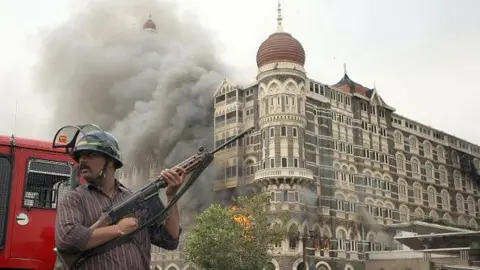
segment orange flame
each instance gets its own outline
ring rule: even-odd
[[[233,220],[241,225],[243,225],[242,226],[248,234],[250,234],[251,228],[251,218],[247,216],[240,214],[236,213],[238,208],[236,207],[238,206],[233,205],[230,210],[232,211],[233,216]],[[254,236],[249,236],[252,238],[254,238]]]

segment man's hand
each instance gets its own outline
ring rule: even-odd
[[[117,224],[119,234],[123,234],[128,233],[135,230],[137,228],[138,224],[138,222],[136,218],[132,217],[126,217],[122,219],[121,219]]]
[[[175,168],[173,169],[167,169],[161,172],[160,176],[168,183],[168,185],[166,189],[166,193],[167,197],[171,197],[175,195],[183,183],[184,182],[186,171],[182,168]]]

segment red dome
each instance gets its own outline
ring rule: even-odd
[[[143,28],[144,29],[152,29],[156,30],[156,26],[154,22],[150,19],[149,19],[144,23]]]
[[[288,33],[284,32],[277,32],[270,35],[261,45],[258,50],[257,55],[257,66],[260,67],[266,64],[283,61],[296,63],[302,66],[305,64],[305,60],[306,58],[304,49],[300,42],[294,38]]]

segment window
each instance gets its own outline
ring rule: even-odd
[[[465,212],[464,211],[464,200],[462,195],[461,194],[457,194],[456,197],[457,211],[461,213]]]
[[[456,151],[452,151],[452,162],[453,164],[458,166],[460,163],[460,159],[458,153]]]
[[[441,184],[446,185],[447,183],[447,174],[446,170],[442,165],[439,169],[439,179]]]
[[[0,249],[4,246],[6,238],[6,220],[8,216],[8,197],[9,199],[8,193],[10,192],[11,184],[11,161],[5,156],[0,156]]]
[[[420,184],[417,183],[413,185],[413,195],[414,199],[421,201],[422,199],[422,186],[421,188]]]
[[[433,187],[429,187],[428,190],[428,202],[430,207],[436,207],[436,192],[434,188]]]
[[[255,173],[255,169],[253,160],[249,159],[251,160],[248,160],[245,164],[245,169],[244,167],[245,172],[245,176],[251,175]]]
[[[287,158],[283,158],[282,157],[281,162],[282,167],[287,167]]]
[[[424,143],[424,153],[427,157],[428,156],[431,154],[431,146],[429,142],[427,141],[425,142]]]
[[[294,167],[298,167],[298,159],[295,158],[294,161]]]
[[[473,198],[472,197],[468,197],[467,201],[468,205],[468,211],[471,216],[475,216],[475,202]]]
[[[461,175],[458,171],[454,171],[453,175],[454,179],[454,187],[457,189],[461,189],[462,187],[461,179]]]
[[[441,192],[442,208],[446,210],[448,210],[450,204],[449,199],[449,195],[447,191],[446,190],[442,190]]]
[[[394,136],[395,136],[395,142],[396,144],[400,144],[403,143],[403,138],[401,133],[397,132]]]
[[[289,229],[288,236],[289,248],[292,249],[297,249],[298,247],[299,233],[298,228],[296,225],[292,225]]]
[[[426,178],[429,179],[433,179],[433,167],[430,163],[426,163],[425,167],[426,171]]]
[[[298,202],[299,200],[299,195],[298,191],[290,191],[292,190],[285,192],[287,193],[286,196],[288,200],[288,202]]]
[[[337,237],[338,245],[338,250],[346,250],[345,240],[346,238],[346,234],[343,230],[339,230],[338,233]]]
[[[396,159],[396,163],[397,169],[402,170],[403,170],[405,165],[404,162],[404,157],[401,155],[397,155]]]
[[[404,180],[400,180],[399,182],[398,189],[399,195],[406,196],[407,196],[407,185],[405,181]]]
[[[297,137],[297,128],[294,127],[292,130],[292,133],[293,137]]]
[[[444,154],[444,150],[440,145],[437,149],[437,152],[438,158],[443,159],[445,158]]]
[[[381,118],[385,118],[385,113],[383,109],[380,109],[379,112],[379,117]]]
[[[274,168],[275,166],[274,167],[275,164],[274,159],[270,159],[270,168]]]
[[[270,194],[270,200],[273,202],[280,202],[284,200],[283,196],[283,192],[281,191],[272,191]]]
[[[286,128],[287,127],[283,126],[281,128],[281,136],[286,136]]]
[[[411,161],[411,168],[412,174],[417,175],[419,174],[419,161],[417,159],[413,158]]]
[[[363,102],[361,102],[361,110],[367,112],[368,110],[367,104]]]
[[[270,137],[274,137],[275,133],[275,131],[273,127],[271,128],[270,129]]]
[[[465,187],[467,192],[471,192],[473,189],[473,184],[471,178],[467,173],[465,176]]]
[[[72,166],[65,162],[59,162],[37,159],[33,159],[28,162],[27,177],[24,198],[24,206],[28,207],[43,208],[55,209],[59,198],[68,190],[70,180],[72,173]]]

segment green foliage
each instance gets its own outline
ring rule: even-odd
[[[264,193],[249,198],[245,197],[233,198],[237,206],[234,211],[229,207],[224,207],[218,204],[213,204],[197,217],[196,223],[189,233],[186,240],[185,254],[188,261],[201,268],[216,270],[263,270],[271,259],[269,252],[275,242],[283,240],[287,232],[285,226],[280,224],[285,224],[286,216],[274,216],[268,212],[270,204],[270,197]],[[251,220],[247,226],[234,220],[238,214]]]

